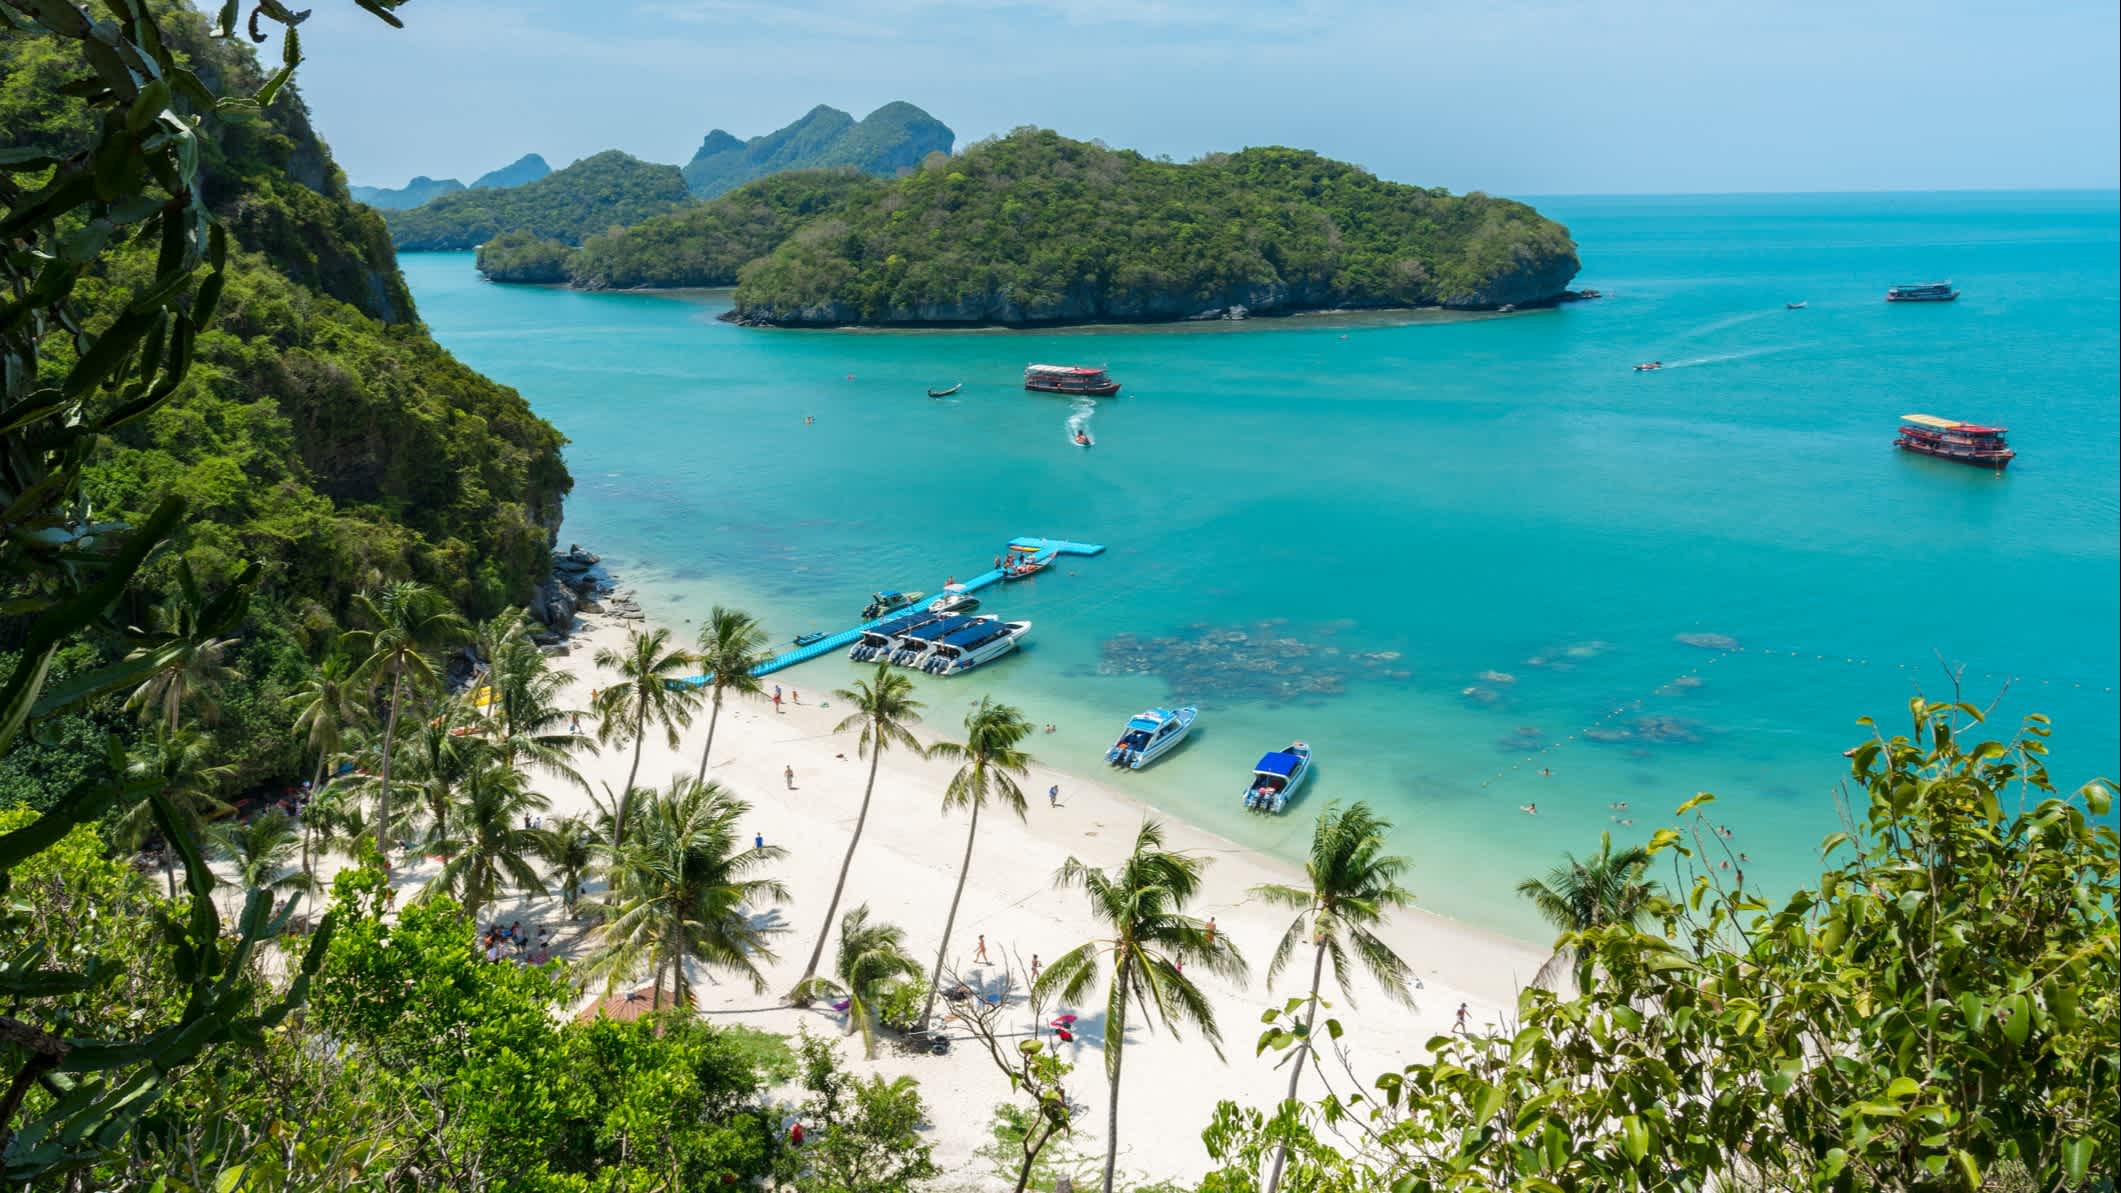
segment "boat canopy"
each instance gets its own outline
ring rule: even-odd
[[[1265,755],[1255,767],[1255,773],[1274,775],[1284,777],[1292,776],[1303,763],[1303,759],[1297,755],[1284,752],[1272,752]]]
[[[1045,364],[1033,364],[1026,367],[1026,373],[1062,376],[1098,376],[1105,373],[1107,369],[1076,366],[1065,366]]]
[[[1127,729],[1135,731],[1152,732],[1160,728],[1165,720],[1152,714],[1143,714],[1130,719],[1127,723]]]
[[[1962,422],[1925,414],[1906,414],[1900,417],[1904,423],[1945,431],[1954,431],[1975,434],[2005,434],[2007,429]]]
[[[1012,543],[1007,550],[1013,553],[1019,553],[1027,555],[1035,555],[1046,549],[1040,546]]]

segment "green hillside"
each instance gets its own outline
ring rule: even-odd
[[[574,244],[595,233],[639,222],[689,200],[684,180],[675,167],[645,162],[614,149],[587,158],[535,181],[507,189],[477,189],[444,196],[417,208],[387,214],[391,236],[399,250],[466,250],[507,231],[521,231]]]
[[[868,202],[814,222],[742,271],[734,318],[769,324],[1035,324],[1182,319],[1243,307],[1255,314],[1342,307],[1441,306],[1483,309],[1553,301],[1580,268],[1567,230],[1518,202],[1393,183],[1310,152],[1264,147],[1177,165],[1036,130],[1024,130],[925,166]]]
[[[877,176],[891,177],[920,163],[929,153],[948,153],[956,137],[951,130],[917,106],[896,100],[857,122],[848,113],[820,104],[795,122],[771,133],[742,142],[719,128],[710,132],[682,174],[695,197],[711,198],[750,181],[781,171],[846,166]]]
[[[808,220],[826,212],[865,202],[886,190],[886,184],[849,167],[835,170],[790,171],[772,175],[706,202],[688,205],[630,227],[589,238],[579,249],[523,233],[506,234],[480,247],[478,269],[496,282],[569,283],[584,289],[666,288],[734,285],[741,267],[771,251]]]
[[[378,214],[355,202],[295,95],[288,91],[255,122],[218,127],[209,141],[207,197],[237,243],[215,325],[198,337],[190,374],[170,402],[107,439],[87,470],[87,495],[103,518],[135,519],[167,493],[187,497],[192,515],[179,553],[152,564],[147,577],[169,593],[180,557],[208,585],[220,584],[245,559],[262,564],[261,586],[231,660],[237,671],[215,731],[239,785],[290,774],[297,743],[283,698],[318,629],[345,617],[353,590],[397,577],[425,580],[480,617],[523,603],[548,572],[550,539],[571,481],[560,456],[561,436],[516,393],[459,364],[420,328]],[[0,149],[72,150],[88,133],[83,105],[55,91],[80,69],[56,38],[9,34],[0,42]],[[49,794],[97,757],[107,736],[134,733],[134,721],[105,711],[65,717],[59,746],[26,745],[5,756],[0,787],[26,798]],[[163,18],[193,54],[195,71],[241,91],[263,81],[247,46],[206,38],[203,18],[182,8]],[[85,281],[75,294],[96,315],[154,265],[154,246],[131,245],[110,254],[108,270]],[[15,639],[14,627],[0,615],[0,651]]]

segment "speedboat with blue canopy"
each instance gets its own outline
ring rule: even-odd
[[[917,666],[940,639],[969,627],[977,620],[995,620],[990,614],[980,618],[961,616],[946,616],[897,635],[892,642],[891,662],[901,666]]]
[[[1245,796],[1245,808],[1275,815],[1284,811],[1296,790],[1308,776],[1311,764],[1311,751],[1307,743],[1298,740],[1282,750],[1268,753],[1256,764],[1251,782]]]
[[[1152,708],[1139,713],[1128,720],[1121,735],[1105,756],[1107,762],[1128,769],[1140,769],[1177,745],[1189,733],[1198,711],[1195,705],[1177,709]]]
[[[942,619],[939,614],[920,612],[889,620],[864,630],[849,650],[849,658],[858,662],[865,662],[883,657],[891,651],[893,640],[900,634]]]
[[[1031,626],[1029,621],[1002,622],[991,615],[975,618],[972,625],[939,639],[918,664],[922,669],[939,676],[958,674],[1015,650]]]

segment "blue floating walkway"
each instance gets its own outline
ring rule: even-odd
[[[753,675],[763,676],[806,662],[850,645],[866,630],[905,615],[908,611],[902,608],[772,658],[753,669]],[[1010,541],[1009,547],[1029,556],[1032,562],[1049,561],[1060,555],[1094,556],[1106,551],[1105,546],[1037,537],[1020,537]],[[960,583],[965,591],[974,592],[1003,581],[1001,569],[991,569]],[[711,674],[673,681],[695,687],[702,687],[711,680]]]

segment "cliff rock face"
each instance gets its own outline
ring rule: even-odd
[[[709,199],[756,179],[782,171],[847,166],[885,178],[916,165],[931,152],[947,152],[956,139],[950,129],[913,104],[895,100],[857,122],[846,112],[820,104],[794,123],[745,142],[718,128],[710,132],[682,173],[694,196]]]
[[[1353,166],[1292,149],[1251,149],[1180,166],[1028,129],[927,166],[860,203],[839,206],[810,221],[741,272],[732,320],[772,325],[1044,325],[1102,321],[1159,321],[1210,317],[1241,307],[1261,315],[1321,309],[1439,306],[1480,310],[1556,302],[1580,266],[1566,230],[1520,202],[1385,182]]]

